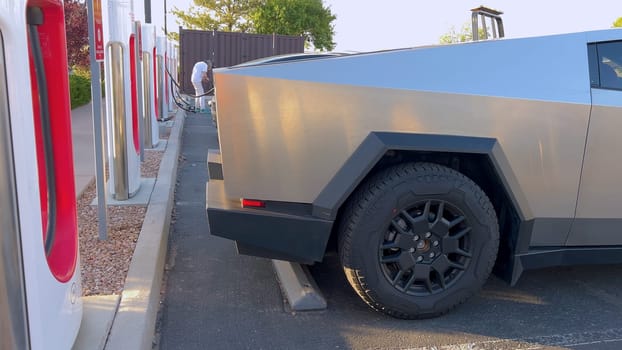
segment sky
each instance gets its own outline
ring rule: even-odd
[[[511,38],[604,29],[610,28],[615,19],[622,16],[622,0],[563,1],[559,0],[489,0],[485,1],[455,0],[430,0],[426,1],[404,0],[324,0],[324,4],[338,17],[334,22],[335,32],[336,51],[369,51],[434,44],[439,43],[439,38],[453,27],[459,30],[465,22],[470,22],[470,9],[483,5],[504,12],[503,19],[506,37]],[[152,0],[152,15],[154,23],[163,23],[164,0]],[[181,9],[188,9],[193,0],[166,0],[169,11],[175,6]],[[170,15],[166,18],[168,31],[177,31],[178,27],[175,16]]]

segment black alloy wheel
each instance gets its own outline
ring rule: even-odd
[[[339,251],[342,267],[349,282],[357,294],[373,309],[394,317],[409,319],[434,317],[443,314],[463,302],[480,289],[487,279],[495,263],[499,242],[499,234],[496,213],[488,197],[476,183],[458,171],[434,163],[403,163],[380,171],[360,185],[348,202],[340,218],[339,235]]]
[[[379,246],[379,260],[384,276],[396,289],[409,295],[424,296],[437,293],[451,287],[457,279],[461,277],[471,260],[472,256],[469,245],[469,235],[471,228],[468,224],[464,214],[456,207],[443,201],[426,200],[418,203],[406,210],[399,212],[391,221],[390,225]]]

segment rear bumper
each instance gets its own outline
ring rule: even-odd
[[[236,241],[239,254],[259,256],[268,258],[305,263],[317,262],[322,260],[331,231],[333,222],[312,217],[310,206],[301,205],[296,203],[287,204],[279,203],[278,207],[257,209],[242,208],[239,200],[230,200],[225,197],[223,180],[211,179],[206,186],[207,215],[211,234]]]

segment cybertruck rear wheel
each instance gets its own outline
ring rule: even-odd
[[[342,265],[347,278],[358,295],[369,305],[376,310],[395,317],[408,319],[433,317],[444,313],[461,303],[481,288],[487,279],[496,260],[499,238],[497,219],[492,205],[485,193],[471,180],[457,171],[433,163],[405,163],[386,169],[369,180],[358,189],[345,212],[340,228],[339,251]]]

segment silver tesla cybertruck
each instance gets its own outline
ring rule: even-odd
[[[622,29],[517,39],[508,39],[367,53],[328,58],[224,69],[215,71],[221,161],[210,161],[207,206],[211,234],[235,240],[240,253],[311,264],[322,260],[328,250],[337,250],[347,279],[362,299],[374,309],[399,318],[433,317],[449,310],[479,290],[493,270],[514,285],[524,270],[560,265],[622,263],[622,163],[617,158],[622,151]]]

